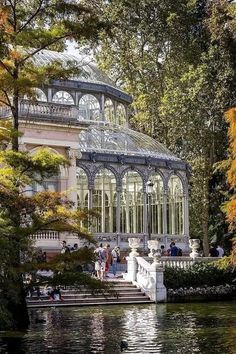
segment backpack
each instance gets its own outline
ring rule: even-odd
[[[121,262],[121,259],[119,254],[116,250],[115,253],[116,251],[116,255],[117,257],[116,262],[119,263]]]
[[[178,248],[177,252],[177,256],[182,256],[182,249],[180,248]]]

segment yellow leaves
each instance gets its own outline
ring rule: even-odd
[[[60,165],[64,165],[69,164],[69,161],[61,155],[54,153],[50,150],[46,148],[42,148],[42,149],[37,150],[33,156],[32,157],[32,161],[43,166],[47,166],[48,168],[59,167]]]
[[[231,143],[236,137],[236,108],[232,108],[225,113],[225,118],[228,123],[229,123],[229,128],[228,133]]]
[[[230,230],[234,230],[236,227],[236,198],[233,198],[225,204],[225,208],[227,216],[226,219],[230,226],[229,227]]]
[[[235,188],[236,186],[236,160],[232,160],[231,165],[228,171],[227,172],[227,180],[230,185],[230,186]]]
[[[22,56],[21,53],[16,50],[11,50],[9,54],[10,58],[14,60],[20,60]]]
[[[4,8],[0,8],[0,28],[6,25],[7,20],[8,16],[8,13],[6,9]]]

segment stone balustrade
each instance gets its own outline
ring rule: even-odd
[[[79,114],[75,107],[67,105],[59,104],[55,103],[39,102],[31,102],[26,100],[22,100],[20,103],[19,107],[20,115],[41,116],[54,116],[61,117],[74,118],[78,118]]]
[[[36,241],[42,240],[46,241],[48,240],[53,241],[51,240],[56,241],[60,240],[59,232],[58,231],[44,230],[46,231],[41,231],[36,233],[31,236],[32,239]]]
[[[217,257],[198,257],[194,258],[181,256],[181,257],[175,256],[177,257],[173,257],[169,256],[170,257],[161,257],[160,261],[159,261],[161,265],[163,268],[167,267],[178,268],[187,269],[195,263],[199,263],[202,262],[207,263],[215,261],[220,259]]]

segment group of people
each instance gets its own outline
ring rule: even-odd
[[[71,245],[67,245],[67,243],[65,240],[63,241],[62,242],[61,254],[73,252],[78,250],[78,245],[76,242],[72,247]]]
[[[161,245],[161,256],[182,256],[182,249],[176,246],[175,242],[171,242],[169,249],[165,250],[165,246],[163,245]]]
[[[113,276],[116,276],[117,271],[117,267],[121,260],[120,257],[120,248],[117,246],[112,249],[111,248],[109,244],[106,244],[104,248],[102,242],[95,250],[94,252],[95,256],[95,269],[96,275],[98,279],[103,279],[108,276],[108,274],[111,268]]]
[[[224,249],[220,246],[218,245],[217,247],[216,244],[212,243],[210,248],[209,251],[209,256],[212,257],[223,257],[224,255]]]

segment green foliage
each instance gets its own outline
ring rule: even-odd
[[[25,0],[19,1],[0,1],[0,79],[1,83],[0,92],[0,105],[8,106],[12,113],[14,130],[18,131],[19,125],[18,108],[19,100],[26,95],[35,100],[35,95],[34,88],[42,84],[46,84],[55,79],[66,79],[78,73],[79,69],[73,62],[69,61],[64,65],[58,60],[40,66],[35,63],[34,59],[39,51],[47,49],[62,51],[66,48],[66,40],[77,40],[80,44],[87,40],[96,41],[101,30],[107,27],[102,18],[102,13],[95,3],[88,4],[86,1],[66,0],[33,0],[31,1]],[[18,135],[12,136],[13,149],[18,151]]]
[[[236,269],[228,265],[224,268],[211,263],[206,263],[202,262],[200,263],[196,263],[188,269],[176,268],[165,268],[164,279],[165,287],[175,289],[183,287],[213,286],[218,285],[231,284],[235,282],[236,276]]]
[[[203,239],[204,252],[208,255],[208,239],[222,237],[227,230],[220,207],[226,198],[225,194],[226,188],[224,174],[214,175],[214,164],[227,156],[227,129],[223,114],[234,100],[236,95],[235,34],[236,23],[235,6],[226,0],[207,1],[203,0],[132,1],[113,0],[105,5],[104,13],[114,20],[111,38],[106,36],[102,37],[102,44],[97,51],[97,56],[101,66],[119,83],[134,96],[132,123],[135,127],[164,143],[170,150],[189,163],[192,168],[190,199],[190,235]]]
[[[56,276],[53,282],[62,283],[90,284],[94,287],[94,282],[87,276],[78,271],[86,260],[91,257],[91,253],[79,251],[69,257],[60,255],[53,262],[46,265],[39,264],[36,260],[31,235],[39,231],[46,230],[64,231],[72,233],[78,237],[93,243],[93,238],[81,224],[82,219],[88,221],[88,216],[84,211],[72,210],[73,203],[69,201],[63,193],[45,191],[29,196],[25,190],[33,192],[32,187],[34,183],[42,183],[45,179],[58,173],[61,166],[69,163],[61,156],[53,153],[47,149],[41,149],[34,156],[27,152],[4,150],[0,152],[0,161],[1,165],[0,174],[0,256],[1,260],[0,267],[0,300],[2,312],[2,323],[10,324],[12,328],[25,328],[28,323],[28,318],[25,300],[26,289],[23,284],[24,273],[34,272],[45,267],[49,267],[54,271]]]

